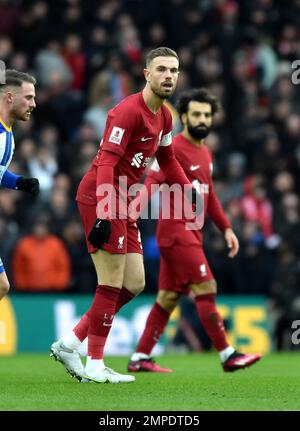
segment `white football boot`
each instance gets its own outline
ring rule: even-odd
[[[118,373],[110,368],[106,367],[103,369],[97,370],[97,372],[91,373],[90,371],[88,375],[86,371],[83,376],[81,381],[85,383],[89,382],[104,383],[129,383],[135,381],[135,377],[134,376],[122,374]]]
[[[81,382],[83,378],[83,374],[85,374],[85,370],[80,357],[79,353],[75,350],[70,349],[65,346],[61,340],[58,340],[51,345],[50,352],[50,357],[53,357],[55,360],[60,362],[65,368],[68,373],[73,377],[74,377]]]

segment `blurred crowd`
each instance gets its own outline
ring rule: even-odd
[[[241,242],[241,252],[234,261],[229,261],[223,238],[208,220],[205,230],[205,249],[222,294],[262,294],[270,297],[270,306],[280,318],[282,310],[297,313],[296,298],[300,296],[300,103],[300,86],[292,83],[292,62],[300,58],[300,0],[153,0],[149,2],[145,0],[0,0],[0,57],[8,67],[31,72],[37,77],[37,108],[30,122],[14,125],[16,150],[11,170],[39,178],[41,185],[41,194],[34,202],[20,193],[2,189],[0,195],[0,232],[1,254],[15,290],[63,290],[75,292],[93,291],[96,280],[92,264],[86,251],[82,228],[74,198],[79,181],[87,170],[95,154],[104,129],[107,111],[126,96],[141,89],[145,85],[142,71],[146,53],[157,46],[168,46],[178,51],[181,69],[177,90],[170,100],[173,105],[179,92],[187,88],[203,86],[208,87],[220,98],[224,109],[215,119],[215,128],[206,141],[214,155],[214,174],[216,191]],[[156,291],[159,256],[155,240],[155,222],[144,221],[140,223],[144,245],[147,276],[147,293]],[[174,131],[180,131],[180,124],[175,120]]]

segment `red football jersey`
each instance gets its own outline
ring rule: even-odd
[[[107,120],[103,138],[100,144],[99,150],[89,170],[83,179],[79,187],[76,199],[81,202],[89,205],[97,203],[96,194],[96,185],[97,169],[99,162],[101,151],[103,150],[120,155],[121,157],[114,169],[114,186],[118,191],[119,179],[120,176],[126,177],[128,187],[139,182],[146,168],[159,146],[166,146],[171,144],[172,140],[171,132],[172,128],[172,118],[168,108],[162,105],[156,114],[149,110],[144,100],[141,91],[126,98],[108,112]]]
[[[211,153],[207,146],[203,144],[198,147],[192,143],[181,134],[177,134],[173,140],[173,146],[176,157],[183,169],[187,177],[195,188],[200,187],[204,198],[204,218],[207,213],[223,232],[230,224],[223,210],[219,201],[214,192],[212,177],[213,166]],[[197,244],[202,243],[202,234],[201,230],[190,230],[186,229],[186,219],[163,219],[160,217],[157,228],[157,241],[160,246],[169,246],[177,242],[183,244]],[[153,182],[160,184],[168,182],[163,173],[159,168],[157,163],[154,161],[149,174],[149,179]],[[170,213],[174,215],[174,199],[171,193],[170,200]]]

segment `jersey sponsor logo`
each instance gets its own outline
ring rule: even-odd
[[[108,141],[115,144],[120,145],[122,139],[125,131],[125,129],[118,127],[114,126],[112,130],[109,138]]]
[[[138,152],[140,153],[135,153],[132,159],[131,166],[135,166],[136,168],[140,168],[141,166],[145,167],[149,165],[152,159],[151,157],[146,157],[145,159],[142,152]]]
[[[118,249],[123,249],[124,245],[124,236],[120,236],[118,239]]]
[[[146,142],[145,141],[153,139],[153,137],[142,137],[141,140],[142,142]]]
[[[191,165],[190,168],[191,171],[194,171],[200,168],[200,165]]]
[[[139,152],[134,155],[132,159],[131,166],[134,166],[138,168],[141,166],[142,161],[144,157],[142,152]]]

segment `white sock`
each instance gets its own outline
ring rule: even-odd
[[[92,359],[92,357],[91,356],[87,356],[87,359],[85,369],[87,374],[89,374],[93,375],[99,371],[104,369],[105,367],[103,359]]]
[[[68,348],[73,350],[77,350],[80,346],[82,342],[79,339],[72,330],[70,332],[64,335],[61,339],[64,345]]]
[[[136,352],[132,354],[131,359],[133,361],[138,361],[144,359],[149,359],[149,355],[142,353]]]
[[[221,351],[219,353],[220,358],[222,363],[223,363],[228,359],[231,354],[235,352],[235,350],[232,346],[228,346],[228,347]]]

